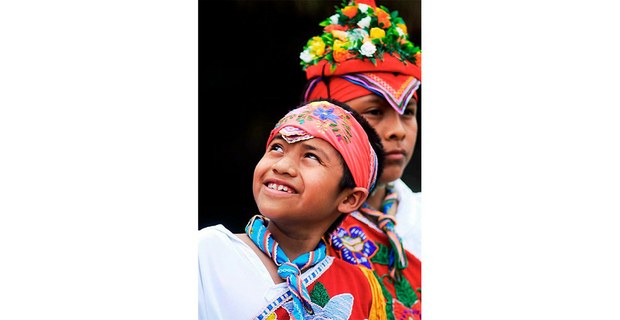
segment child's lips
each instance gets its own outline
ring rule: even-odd
[[[406,152],[403,150],[391,150],[393,151],[386,152],[385,155],[385,159],[388,160],[397,160],[401,161],[406,159]]]

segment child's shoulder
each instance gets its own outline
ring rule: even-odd
[[[204,238],[211,238],[216,237],[227,236],[230,234],[232,234],[226,227],[221,224],[217,224],[217,225],[208,226],[198,230],[198,235],[201,239]]]
[[[221,245],[226,243],[231,244],[241,242],[235,234],[234,234],[224,226],[221,224],[210,226],[198,230],[198,237],[199,249],[206,246],[212,248],[219,244]]]

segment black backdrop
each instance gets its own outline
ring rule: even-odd
[[[241,232],[252,215],[258,213],[252,196],[252,178],[254,167],[262,155],[268,134],[272,127],[286,112],[300,103],[305,76],[299,64],[299,54],[308,39],[323,32],[319,22],[335,13],[334,7],[342,4],[340,0],[308,1],[241,0],[209,1],[199,1],[199,64],[198,82],[199,88],[199,127],[198,228],[221,223],[234,232]],[[384,5],[392,11],[397,10],[406,23],[412,41],[421,47],[421,11],[420,0],[411,1],[397,0],[386,1],[376,0],[378,5]],[[421,191],[421,135],[419,134],[414,156],[403,178],[415,191]]]

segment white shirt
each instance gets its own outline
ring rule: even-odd
[[[396,224],[395,228],[397,233],[402,239],[404,248],[421,260],[421,192],[414,192],[400,179],[395,181],[395,188],[399,198],[399,202],[396,214]]]
[[[198,294],[199,304],[199,320],[207,320],[252,319],[262,311],[270,302],[269,298],[283,294],[288,290],[286,282],[278,284],[274,283],[263,263],[250,247],[222,225],[216,225],[199,230],[198,254],[199,272]]]
[[[261,313],[267,313],[289,299],[291,294],[286,282],[275,284],[268,271],[258,256],[249,246],[220,224],[204,228],[198,231],[198,259],[199,275],[198,288],[199,320],[240,320],[253,319]],[[304,285],[311,283],[331,266],[334,257],[326,257],[323,261],[303,272],[301,276]]]

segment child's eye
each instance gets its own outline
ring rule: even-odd
[[[370,109],[364,112],[364,115],[369,116],[379,116],[383,114],[382,110],[378,108],[374,109]]]
[[[304,156],[311,159],[315,160],[319,162],[321,162],[321,161],[317,155],[313,153],[306,153]]]
[[[407,108],[406,110],[405,108],[403,115],[408,116],[415,117],[416,113],[416,110],[413,108]]]
[[[278,143],[274,143],[269,147],[269,151],[273,151],[282,152],[283,150],[282,145],[281,145]]]

